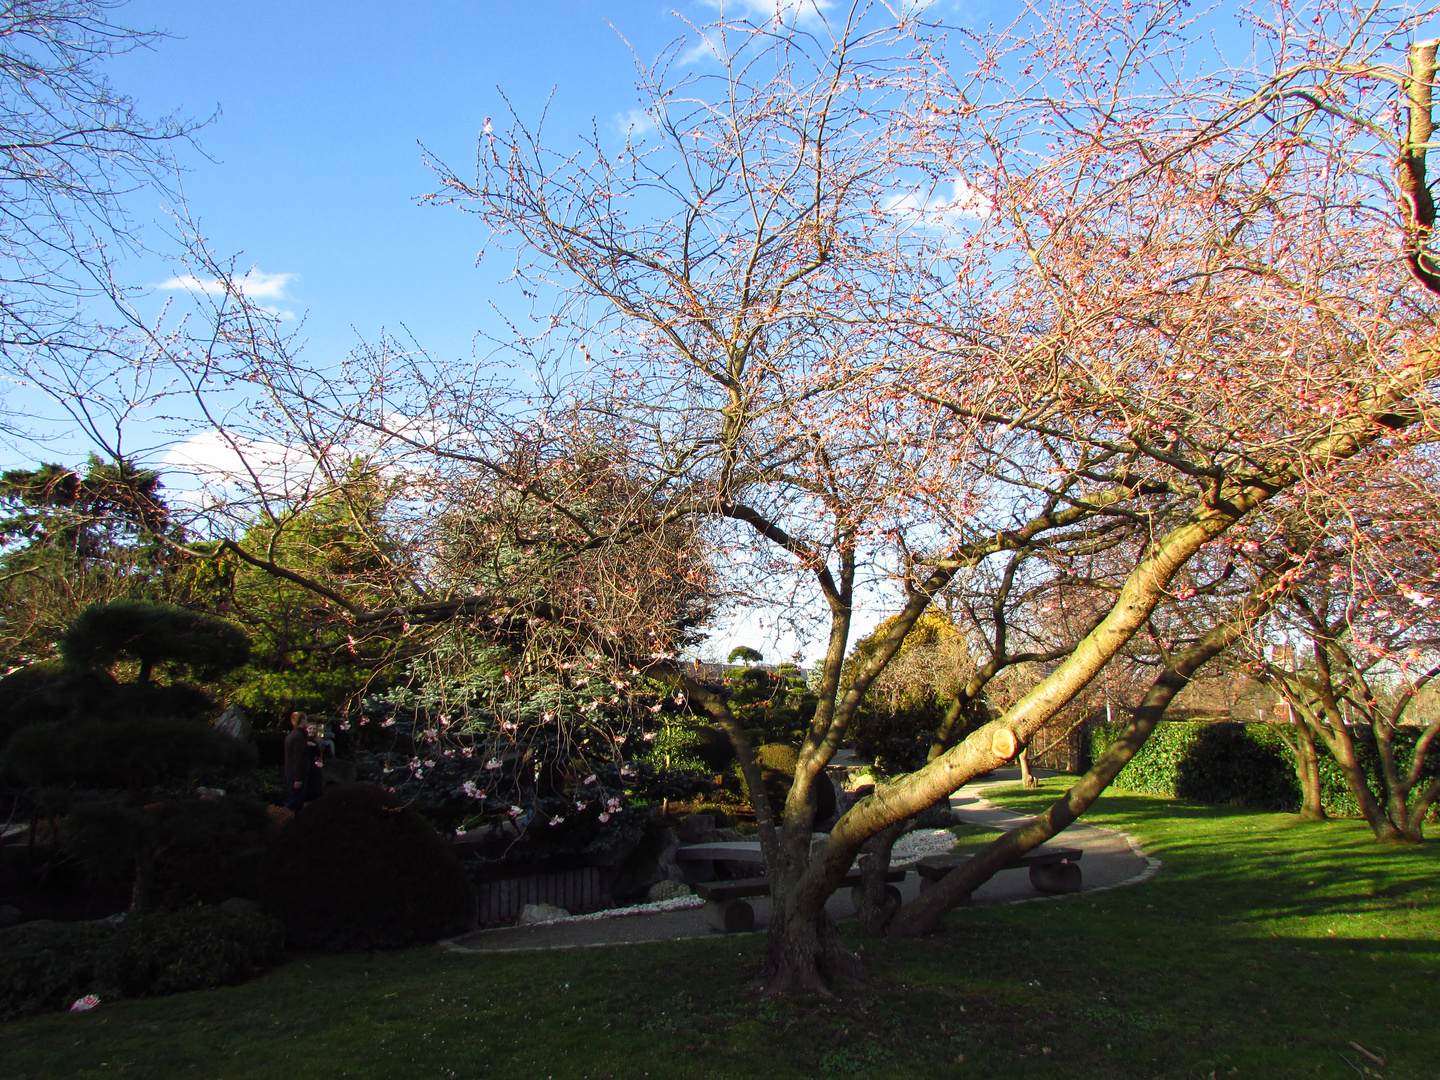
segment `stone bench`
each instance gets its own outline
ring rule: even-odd
[[[763,877],[726,881],[701,882],[695,885],[695,892],[706,901],[702,914],[710,926],[723,933],[744,932],[754,928],[754,909],[746,900],[753,897],[768,895],[770,891],[770,881]],[[863,885],[859,869],[851,869],[842,880],[842,884],[852,886],[852,899],[858,909]],[[903,881],[906,869],[897,868],[888,871],[883,879],[888,883]],[[899,893],[893,884],[887,884],[887,889],[898,901]]]
[[[1054,893],[1072,893],[1081,891],[1082,875],[1078,862],[1083,856],[1083,850],[1072,848],[1050,848],[1042,846],[1001,866],[1001,870],[1028,868],[1032,885],[1041,892]],[[913,867],[920,876],[920,892],[925,892],[946,875],[970,859],[972,854],[951,854],[927,856],[919,861]]]

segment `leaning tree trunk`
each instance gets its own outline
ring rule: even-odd
[[[1086,811],[1144,745],[1176,694],[1185,687],[1197,670],[1250,629],[1273,603],[1273,595],[1250,599],[1235,620],[1213,627],[1199,642],[1172,656],[1169,664],[1134,711],[1125,729],[1082,778],[1043,814],[1000,836],[943,878],[911,904],[904,906],[888,928],[891,937],[917,936],[931,932],[952,908],[968,901],[970,894],[1009,862],[1043,844],[1079,818]]]
[[[1027,746],[1019,755],[1019,762],[1021,774],[1022,786],[1028,789],[1038,788],[1040,780],[1033,774],[1030,764],[1030,753]]]

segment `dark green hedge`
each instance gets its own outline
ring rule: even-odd
[[[1248,806],[1292,812],[1300,807],[1300,791],[1290,754],[1274,724],[1173,722],[1161,722],[1140,752],[1128,763],[1113,785],[1119,789],[1214,804]],[[1322,746],[1320,764],[1323,803],[1328,814],[1339,817],[1359,817],[1359,807],[1346,785],[1337,763]],[[1355,728],[1358,758],[1369,774],[1371,791],[1381,794],[1373,732]],[[1118,736],[1122,725],[1097,725],[1091,729],[1091,754],[1094,759]],[[1401,730],[1395,741],[1401,760],[1407,762],[1419,731]],[[1440,761],[1432,755],[1424,771],[1427,776],[1440,775]]]
[[[115,926],[104,922],[23,924],[0,933],[0,1020],[69,1007],[76,999],[92,993],[105,1002],[127,997],[161,995],[231,983],[252,975],[274,961],[282,951],[283,929],[277,921],[259,913],[223,911],[217,908],[199,908],[186,911],[130,917]]]

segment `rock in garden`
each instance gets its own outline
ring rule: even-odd
[[[547,922],[570,917],[570,913],[565,909],[553,905],[533,903],[524,905],[516,925],[527,925]]]
[[[663,880],[650,887],[646,895],[647,902],[655,902],[671,900],[686,896],[693,895],[691,888],[682,882],[670,880]]]
[[[239,742],[247,742],[251,736],[251,724],[244,711],[236,706],[231,706],[224,711],[214,725],[216,730],[225,734]]]

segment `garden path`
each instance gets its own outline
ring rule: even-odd
[[[643,907],[628,914],[582,916],[548,923],[477,931],[441,944],[455,952],[505,952],[627,944],[719,936],[704,920],[697,905],[669,911]],[[1082,848],[1083,894],[1146,881],[1159,870],[1160,860],[1146,855],[1134,839],[1121,832],[1076,822],[1062,833],[1064,846]],[[1001,769],[958,790],[949,799],[958,821],[1000,829],[1013,828],[1028,817],[997,807],[982,796],[984,788],[1018,782],[1019,769]],[[1064,899],[1037,893],[1024,871],[1003,871],[974,892],[972,904],[1011,903]],[[830,910],[837,919],[851,918],[856,914],[847,889],[831,897]],[[767,924],[771,907],[768,897],[752,900],[758,933]],[[907,902],[918,895],[919,877],[912,871],[899,886]]]

